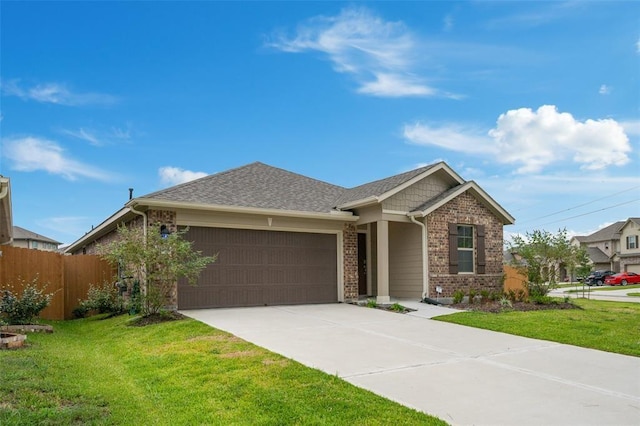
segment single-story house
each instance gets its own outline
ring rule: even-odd
[[[218,254],[218,260],[203,271],[196,287],[179,281],[169,305],[181,309],[354,301],[363,296],[375,297],[379,303],[389,302],[391,298],[450,298],[456,290],[502,291],[503,267],[503,226],[514,222],[514,218],[473,181],[465,181],[445,163],[441,162],[352,188],[345,188],[261,163],[254,163],[208,176],[129,200],[123,208],[68,247],[66,251],[72,254],[95,253],[96,244],[113,237],[117,224],[135,221],[139,225],[164,225],[171,230],[188,227],[187,237],[196,249],[207,255]]]

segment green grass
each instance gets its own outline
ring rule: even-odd
[[[573,302],[583,309],[555,310],[547,310],[523,312],[514,311],[498,313],[466,312],[438,317],[437,320],[523,336],[635,356],[640,356],[640,304],[579,299]]]
[[[199,425],[235,424],[258,425],[314,424],[413,424],[442,425],[446,423],[356,387],[334,376],[315,370],[192,320],[176,321],[142,327],[127,327],[128,316],[102,320],[98,318],[53,323],[55,334],[29,334],[27,348],[0,352],[0,425],[44,424],[49,425]]]

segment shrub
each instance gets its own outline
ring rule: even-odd
[[[90,284],[86,300],[80,302],[79,306],[74,309],[74,315],[78,317],[83,317],[91,311],[95,311],[98,313],[106,313],[119,314],[125,312],[124,300],[118,293],[118,288],[107,282],[105,282],[100,286],[96,286]]]
[[[367,299],[366,306],[370,308],[376,308],[378,305],[375,299]]]
[[[25,280],[21,280],[22,294],[19,296],[6,287],[0,295],[0,316],[11,325],[19,325],[32,324],[38,316],[42,310],[48,306],[54,294],[55,293],[44,293],[45,285],[41,290],[37,284],[38,278],[36,277],[30,283]]]
[[[477,290],[473,289],[469,289],[469,304],[473,304],[477,293]]]
[[[509,289],[507,295],[508,298],[513,302],[523,302],[527,300],[527,293],[522,289],[515,290],[511,289]]]
[[[453,294],[453,303],[456,304],[461,303],[464,298],[464,292],[461,290],[456,290]]]
[[[394,303],[390,308],[390,310],[397,312],[404,312],[405,310],[405,308],[401,305],[398,303]]]
[[[491,295],[489,291],[485,289],[480,291],[481,300],[481,304],[484,304],[491,300]]]
[[[530,297],[533,298],[538,297],[543,297],[547,295],[551,289],[555,288],[556,286],[552,284],[548,283],[536,283],[531,281],[526,283],[526,286]]]
[[[502,297],[500,300],[500,305],[503,310],[505,310],[512,309],[513,307],[512,301],[507,297],[506,296],[502,296]]]

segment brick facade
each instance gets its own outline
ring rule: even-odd
[[[443,291],[441,297],[452,297],[455,290],[461,290],[468,294],[468,289],[502,292],[503,268],[503,224],[494,214],[470,194],[466,192],[428,215],[426,219],[428,235],[429,271],[429,294],[435,297],[436,293],[436,286],[441,286]],[[486,265],[485,274],[449,274],[449,248],[448,223],[485,226],[485,247]],[[475,251],[478,248],[474,242]]]
[[[344,270],[343,283],[344,281],[344,302],[356,301],[358,298],[358,244],[357,229],[355,225],[350,223],[345,223],[343,230],[343,248]]]

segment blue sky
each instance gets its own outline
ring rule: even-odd
[[[199,176],[259,161],[348,188],[444,159],[466,180],[474,180],[516,218],[516,224],[505,229],[507,233],[566,228],[571,234],[587,234],[618,220],[640,216],[640,3],[604,1],[491,2],[0,2],[1,174],[11,178],[14,224],[69,244],[127,203],[129,186],[139,196]]]

